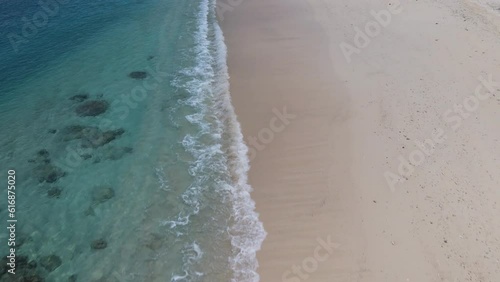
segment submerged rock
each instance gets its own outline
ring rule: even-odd
[[[93,206],[89,206],[84,212],[84,215],[87,216],[95,216],[95,212],[93,208],[91,207]]]
[[[21,255],[22,256],[18,256],[16,260],[16,266],[20,269],[32,269],[36,268],[37,265],[35,261],[29,261],[29,259],[27,256]]]
[[[48,133],[53,134],[57,133],[57,130],[55,129],[50,129],[49,128]]]
[[[91,242],[91,248],[95,250],[105,249],[107,246],[107,242],[103,239],[98,239]]]
[[[147,72],[143,71],[134,71],[129,74],[129,77],[135,79],[140,80],[144,79],[148,76]]]
[[[150,249],[154,251],[160,249],[162,246],[164,242],[164,238],[160,235],[155,233],[151,233],[145,236],[146,239],[145,242],[145,246]]]
[[[111,160],[116,160],[120,159],[126,155],[127,154],[129,154],[133,152],[133,148],[129,147],[111,147],[103,153],[104,158]]]
[[[86,147],[100,147],[114,140],[120,136],[125,132],[123,129],[119,129],[115,130],[111,130],[103,132],[98,136],[93,136],[93,138],[86,140],[90,142],[90,146],[86,144]]]
[[[82,102],[88,99],[89,97],[89,95],[85,93],[81,93],[83,94],[78,94],[71,97],[70,96],[70,100],[78,102]]]
[[[77,275],[75,274],[72,275],[68,277],[68,282],[76,282],[77,280]]]
[[[59,168],[51,164],[41,164],[34,168],[33,173],[40,183],[46,182],[48,183],[52,183],[56,182],[59,178],[63,177],[67,174]]]
[[[9,259],[6,256],[8,255],[3,255],[1,260],[0,261],[1,265],[0,266],[0,276],[1,276],[6,273],[7,273],[8,269],[10,269],[10,267],[6,264],[9,263]]]
[[[45,149],[42,149],[38,151],[37,154],[39,156],[45,158],[49,158],[50,156],[49,152]]]
[[[61,130],[62,138],[65,141],[77,140],[78,139],[82,140],[82,146],[87,148],[91,147],[94,148],[102,146],[114,140],[123,134],[125,130],[120,128],[120,129],[106,131],[102,132],[99,128],[90,126],[74,125],[69,126]]]
[[[28,256],[24,255],[19,255],[16,259],[16,264],[15,275],[7,274],[8,269],[11,267],[7,265],[8,260],[5,256],[1,262],[2,265],[0,269],[1,270],[0,275],[1,276],[0,281],[33,282],[42,282],[44,281],[43,277],[37,274],[37,263],[33,260],[30,261]]]
[[[83,103],[78,106],[75,111],[79,116],[96,116],[106,112],[109,106],[108,102],[104,100],[92,100]]]
[[[109,200],[114,197],[114,191],[111,187],[105,186],[96,186],[92,191],[92,200],[93,204],[98,204],[103,203]]]
[[[61,258],[56,255],[50,255],[42,257],[41,256],[40,262],[41,266],[45,268],[47,271],[51,272],[58,268],[62,263],[62,262]]]
[[[50,188],[47,192],[47,196],[50,198],[59,198],[62,192],[63,191],[59,188],[57,187],[54,187]]]
[[[90,154],[83,154],[79,156],[81,157],[81,158],[85,160],[92,158],[92,155]]]
[[[87,138],[97,134],[99,134],[100,130],[96,127],[79,125],[70,125],[62,129],[60,133],[63,135],[63,139],[64,141],[68,141],[78,139]]]
[[[23,276],[18,280],[16,281],[23,282],[43,282],[45,281],[40,275],[36,274],[28,274],[24,276]]]
[[[38,151],[33,159],[29,159],[28,161],[29,163],[42,164],[48,164],[51,162],[49,153],[46,149],[42,149]]]

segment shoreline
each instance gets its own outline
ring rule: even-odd
[[[357,281],[366,282],[500,280],[500,271],[494,254],[500,253],[500,220],[494,216],[500,196],[499,152],[500,128],[493,121],[500,119],[500,87],[489,87],[477,78],[500,80],[497,19],[490,20],[491,13],[470,7],[468,3],[449,1],[438,3],[428,0],[411,3],[392,1],[386,6],[365,0],[354,1],[298,0],[244,1],[224,12],[221,24],[228,48],[228,61],[231,98],[250,152],[251,166],[248,180],[254,190],[251,195],[268,234],[258,254],[260,281]],[[358,32],[377,20],[373,14],[382,15],[386,10],[391,15],[385,27],[380,21],[380,32],[368,38],[368,46],[357,46],[355,40]],[[479,97],[487,97],[462,118],[454,105],[473,99],[478,85],[483,85]],[[438,128],[446,129],[444,141],[433,145],[430,152],[421,146],[434,137]],[[341,44],[348,44],[357,50],[348,58]],[[412,172],[400,171],[402,159],[408,160]],[[415,156],[422,154],[424,159],[416,165]],[[392,172],[398,181],[386,176]]]
[[[335,214],[336,209],[347,209],[351,214],[356,214],[354,196],[346,189],[330,191],[329,184],[349,188],[350,179],[340,176],[349,170],[349,129],[340,122],[346,118],[345,110],[349,105],[349,98],[340,81],[332,81],[333,68],[328,56],[328,43],[319,24],[311,19],[312,10],[305,2],[295,1],[279,1],[280,12],[288,16],[274,17],[274,3],[255,3],[245,2],[234,11],[227,13],[227,18],[222,23],[228,49],[231,95],[247,144],[250,149],[251,167],[248,180],[254,189],[252,196],[256,203],[257,210],[268,234],[257,257],[259,262],[260,281],[282,281],[282,277],[292,278],[292,267],[311,255],[318,244],[331,242],[334,249],[340,244],[355,246],[355,240],[340,238],[335,230],[340,227],[352,234],[361,233],[357,223],[347,223],[345,218]],[[346,265],[337,259],[337,255],[331,248],[324,254],[330,257],[329,261],[314,273],[314,278],[324,281],[331,276],[330,264]],[[258,32],[266,26],[276,27],[278,35],[274,37],[272,32]],[[261,22],[251,22],[254,14],[258,14]],[[246,25],[235,23],[233,19],[252,24]],[[263,57],[254,57],[253,48]],[[291,17],[296,26],[289,28]],[[329,96],[332,89],[339,95]],[[338,156],[347,162],[336,162]],[[237,34],[246,34],[243,39]],[[300,205],[296,210],[292,205]]]

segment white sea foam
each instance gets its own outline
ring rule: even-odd
[[[160,168],[156,168],[155,171],[160,187],[158,188],[160,189],[167,192],[170,191],[169,183],[167,178],[163,170],[163,167],[158,167]]]
[[[190,97],[180,103],[195,108],[197,113],[185,116],[188,122],[198,127],[197,133],[187,133],[181,143],[185,150],[190,153],[194,160],[190,164],[189,173],[195,180],[181,196],[186,207],[173,219],[164,221],[163,225],[168,225],[172,228],[188,225],[190,217],[199,213],[201,204],[201,195],[207,191],[207,182],[214,181],[224,199],[228,199],[232,214],[232,221],[227,230],[231,237],[232,253],[228,261],[233,275],[231,282],[256,282],[260,280],[256,270],[258,266],[256,254],[267,234],[255,211],[255,204],[249,195],[252,189],[247,182],[247,175],[249,168],[248,149],[244,143],[242,133],[232,105],[229,90],[229,79],[226,61],[227,52],[223,35],[215,16],[215,0],[201,0],[197,22],[198,28],[195,33],[196,44],[194,50],[196,65],[182,70],[177,78],[172,82],[172,86],[188,92]],[[183,253],[185,264],[182,274],[173,275],[170,281],[194,281],[202,275],[188,267],[200,259],[190,260],[188,253]],[[213,176],[224,171],[228,173],[227,177]]]
[[[264,229],[263,225],[255,211],[255,204],[250,195],[252,189],[248,182],[249,160],[247,155],[248,149],[243,140],[242,132],[231,102],[229,90],[229,78],[226,59],[227,55],[227,50],[222,32],[216,20],[213,24],[215,35],[215,54],[217,65],[216,73],[217,77],[214,90],[219,98],[219,105],[225,114],[222,117],[226,130],[231,139],[227,151],[229,164],[231,172],[233,176],[233,182],[230,188],[233,202],[233,215],[235,220],[229,230],[232,237],[233,255],[230,259],[230,264],[235,272],[232,282],[254,282],[259,281],[259,276],[256,271],[258,264],[256,257],[256,252],[260,249],[261,245],[267,234]],[[214,1],[211,5],[215,5]]]
[[[183,258],[183,275],[173,275],[170,282],[185,281],[189,281],[203,276],[203,273],[194,271],[190,271],[191,266],[201,260],[204,254],[197,242],[193,242],[190,244],[186,244],[182,250]]]

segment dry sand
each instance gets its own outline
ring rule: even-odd
[[[468,2],[424,0],[406,2],[358,0],[243,0],[241,4],[233,0],[234,10],[224,12],[222,23],[228,49],[231,90],[234,104],[247,142],[252,152],[250,183],[254,188],[253,196],[268,235],[258,256],[261,281],[315,281],[406,282],[449,281],[499,282],[500,278],[500,13]],[[392,13],[390,22],[364,47],[357,49],[348,62],[340,47],[343,42],[353,46],[357,28],[364,29],[367,23],[374,21],[371,11],[396,11],[402,9],[401,13]],[[478,78],[489,75],[499,83],[483,86]],[[418,144],[428,140],[436,145],[419,149]],[[289,115],[287,120],[281,113],[285,108]],[[388,185],[398,175],[400,182]]]

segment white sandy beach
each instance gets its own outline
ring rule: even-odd
[[[254,189],[252,194],[268,235],[258,255],[261,281],[311,281],[404,282],[409,281],[500,282],[500,117],[500,11],[466,1],[432,1],[306,0],[245,0],[223,15],[222,25],[228,47],[231,90],[236,111],[252,155],[250,182]],[[370,34],[364,40],[357,30],[367,30]]]

